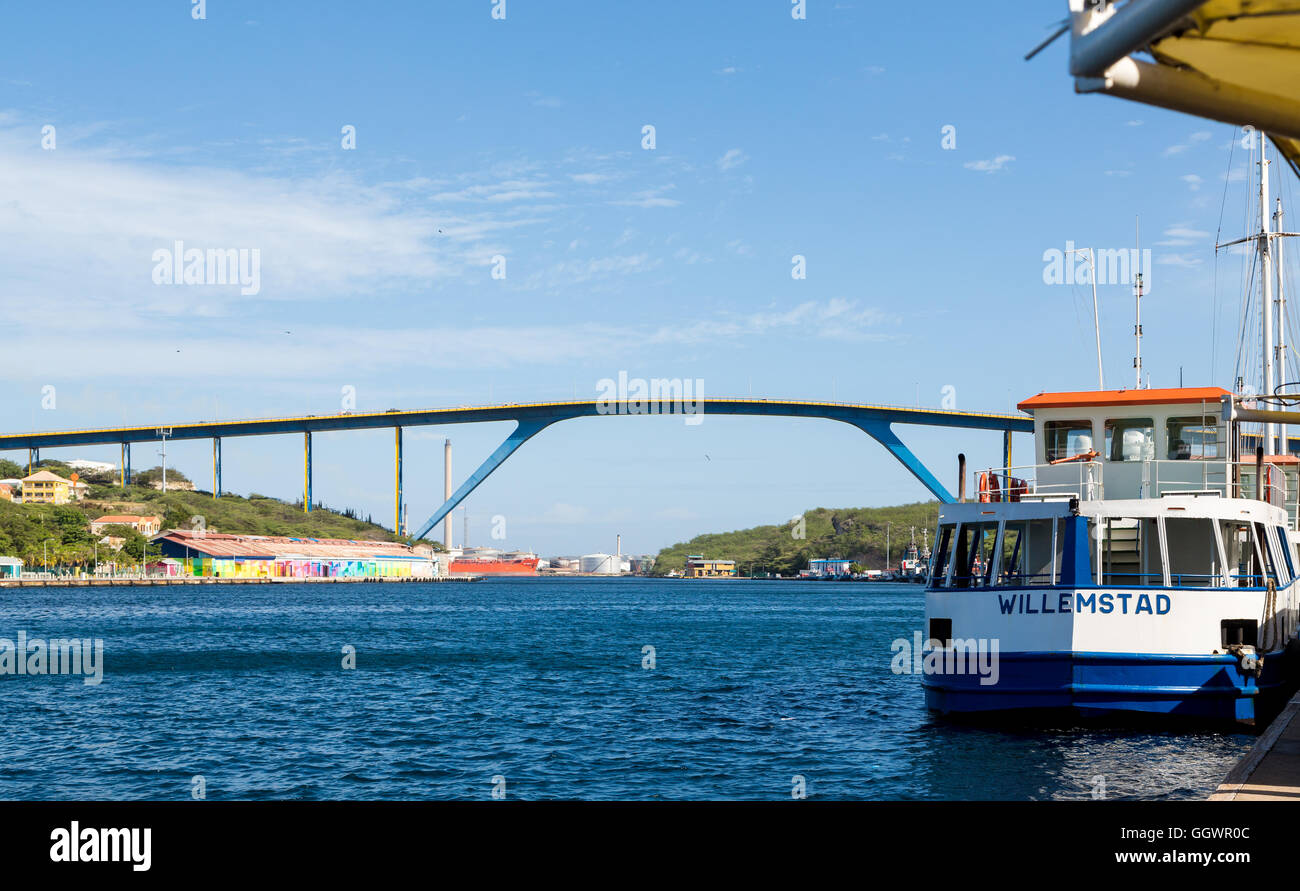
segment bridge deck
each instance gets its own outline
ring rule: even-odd
[[[525,420],[557,420],[591,416],[651,414],[686,414],[696,405],[702,415],[760,415],[852,420],[881,420],[893,423],[1031,432],[1033,422],[1024,415],[817,401],[752,399],[709,399],[687,400],[687,408],[666,401],[660,411],[637,410],[637,404],[630,401],[579,400],[368,412],[341,412],[333,414],[175,423],[0,434],[0,451],[21,449],[157,441],[160,429],[168,430],[167,438],[173,440],[419,426]]]

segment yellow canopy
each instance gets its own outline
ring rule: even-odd
[[[1296,172],[1300,175],[1300,127],[1289,122],[1300,109],[1300,0],[1208,0],[1150,44],[1149,49],[1159,65],[1202,75],[1230,108],[1235,103],[1241,112],[1231,117],[1233,123],[1246,124],[1263,117],[1262,106],[1278,113],[1266,130]],[[1217,119],[1230,119],[1228,114],[1211,114]],[[1171,102],[1154,102],[1172,108]],[[1128,96],[1145,102],[1142,96]]]

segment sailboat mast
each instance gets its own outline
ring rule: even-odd
[[[1288,382],[1286,355],[1286,317],[1284,269],[1282,232],[1284,232],[1282,202],[1278,196],[1274,216],[1275,225],[1274,230],[1278,235],[1276,242],[1277,308],[1277,344],[1275,356],[1277,372],[1280,383],[1284,385]],[[1289,454],[1287,424],[1280,424],[1278,432],[1281,454]]]
[[[1262,306],[1261,311],[1263,334],[1262,343],[1264,397],[1271,397],[1275,389],[1274,368],[1274,345],[1273,322],[1275,311],[1273,292],[1273,273],[1271,261],[1271,248],[1269,186],[1269,162],[1266,157],[1267,139],[1260,139],[1260,229],[1258,248],[1261,264]],[[1263,444],[1266,454],[1275,454],[1275,425],[1270,422],[1265,424]]]

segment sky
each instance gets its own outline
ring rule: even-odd
[[[1213,243],[1243,234],[1250,167],[1238,128],[1106,97],[1074,95],[1062,39],[1028,63],[1021,58],[1065,15],[1065,3],[984,3],[975,26],[967,5],[808,1],[799,20],[789,0],[600,2],[509,0],[438,2],[237,2],[168,2],[31,4],[5,10],[0,53],[0,430],[19,431],[337,412],[351,393],[359,411],[596,397],[604,377],[702,380],[704,395],[831,400],[1007,412],[1037,391],[1094,388],[1097,374],[1088,286],[1045,283],[1045,253],[1074,245],[1113,249],[1151,249],[1142,357],[1153,386],[1232,384],[1242,260],[1214,254]],[[861,431],[832,421],[707,416],[696,426],[675,418],[621,417],[564,421],[531,440],[466,500],[470,543],[533,549],[548,555],[610,551],[621,533],[624,553],[649,553],[699,534],[785,521],[808,508],[885,505],[928,499],[927,490]],[[391,525],[391,431],[315,435],[314,495]],[[407,430],[406,498],[413,528],[441,504],[443,438],[452,438],[457,483],[510,432],[503,423]],[[225,439],[222,478],[227,491],[301,498],[301,436]],[[166,283],[158,256],[175,246],[257,252],[257,284]],[[899,427],[903,439],[952,488],[959,450],[977,467],[1000,463],[998,434]],[[1133,298],[1128,283],[1104,283],[1098,288],[1106,383],[1132,385]],[[168,463],[210,488],[210,443],[169,443]],[[42,457],[117,461],[112,448],[43,449]],[[135,446],[136,469],[158,464],[155,447]],[[1296,178],[1275,166],[1286,200]],[[1016,437],[1017,459],[1028,462],[1029,437]]]

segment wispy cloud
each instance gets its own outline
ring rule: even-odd
[[[727,151],[722,157],[718,159],[717,164],[720,170],[727,171],[740,166],[748,160],[748,156],[739,148],[734,148]]]
[[[613,200],[609,203],[616,205],[646,208],[675,207],[683,203],[676,199],[666,197],[663,193],[674,189],[675,185],[670,184],[662,187],[644,190],[635,193],[628,198]]]
[[[983,172],[991,173],[1003,170],[1007,164],[1015,160],[1015,156],[1005,155],[999,155],[991,159],[966,162],[963,166],[967,169]]]

